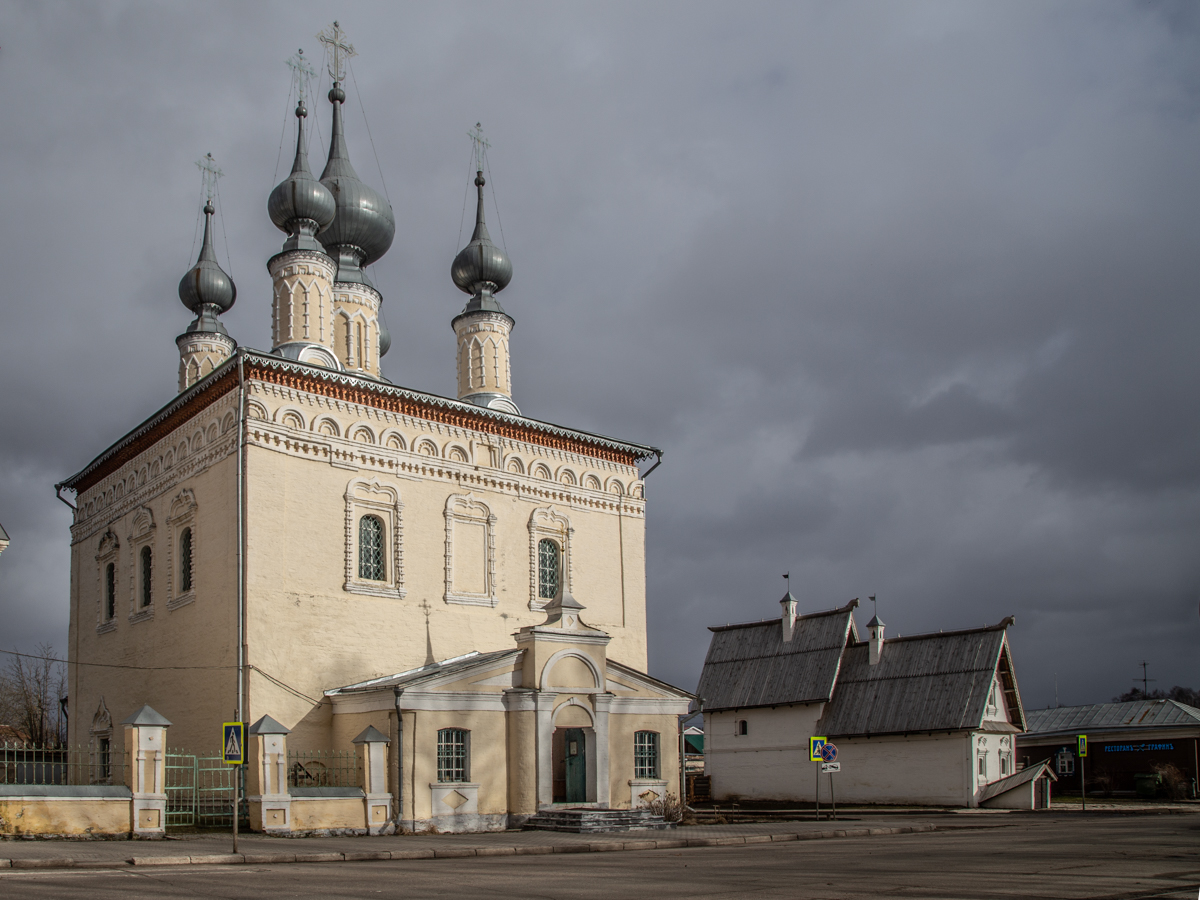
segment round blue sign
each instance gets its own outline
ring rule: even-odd
[[[833,762],[836,760],[838,753],[836,746],[832,743],[826,742],[821,751],[823,760],[826,762]]]

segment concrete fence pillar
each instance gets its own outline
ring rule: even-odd
[[[167,799],[165,781],[166,730],[172,723],[148,705],[144,705],[122,722],[125,728],[125,747],[128,753],[126,768],[126,781],[132,793],[130,831],[137,836],[165,836]]]
[[[288,783],[287,736],[291,731],[270,716],[263,716],[249,728],[249,765],[247,773],[247,794],[252,830],[270,833],[290,832],[292,827],[291,800]]]
[[[392,814],[392,796],[388,787],[387,746],[390,740],[373,726],[368,726],[353,742],[356,746],[364,777],[363,784],[366,826],[369,834],[382,834],[389,824]]]

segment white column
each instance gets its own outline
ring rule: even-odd
[[[595,790],[595,801],[605,807],[611,807],[609,751],[609,718],[610,706],[614,696],[610,693],[593,694],[592,700],[595,712],[595,752],[594,756],[596,765]]]
[[[131,813],[131,831],[138,836],[165,836],[166,795],[165,790],[165,731],[172,723],[146,704],[124,721],[125,731],[125,746],[130,761],[127,769],[128,783],[132,794]]]
[[[391,825],[392,805],[392,796],[388,788],[387,747],[391,740],[373,726],[369,726],[352,742],[358,746],[364,774],[364,810],[366,825],[369,834],[376,835],[383,833]]]
[[[557,693],[538,691],[535,695],[537,730],[536,750],[537,756],[537,804],[539,809],[553,804],[553,714]]]

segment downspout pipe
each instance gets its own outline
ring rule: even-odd
[[[245,538],[244,527],[245,507],[244,503],[245,485],[245,397],[244,358],[243,353],[239,348],[237,365],[238,373],[238,414],[237,418],[238,444],[237,473],[236,478],[237,526],[236,530],[237,596],[237,721],[245,723],[245,569],[244,548]]]
[[[77,505],[72,503],[62,496],[63,483],[55,484],[56,493],[56,497],[63,503],[73,510],[77,510]]]
[[[650,473],[654,471],[658,466],[662,464],[663,458],[663,451],[656,449],[654,451],[656,457],[656,461],[645,473],[641,475],[642,480],[646,479]]]
[[[403,711],[401,705],[402,687],[395,689],[395,705],[397,716],[397,752],[396,793],[397,799],[395,817],[396,830],[398,834],[403,827],[404,811],[403,807],[405,796],[403,777],[404,773],[404,744]]]

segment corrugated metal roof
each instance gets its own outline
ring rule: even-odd
[[[1004,641],[1004,627],[996,626],[984,629],[898,638],[885,642],[878,665],[870,666],[868,644],[857,644],[845,650],[833,697],[820,725],[821,733],[831,736],[899,734],[979,728]]]
[[[853,627],[852,611],[857,601],[840,609],[797,617],[792,641],[784,643],[781,619],[710,629],[713,633],[697,692],[707,710],[728,709],[828,701],[833,691],[843,650]]]
[[[1052,734],[1062,732],[1084,732],[1102,730],[1121,730],[1175,726],[1200,726],[1200,710],[1173,700],[1139,700],[1133,701],[1027,711],[1029,734]]]

